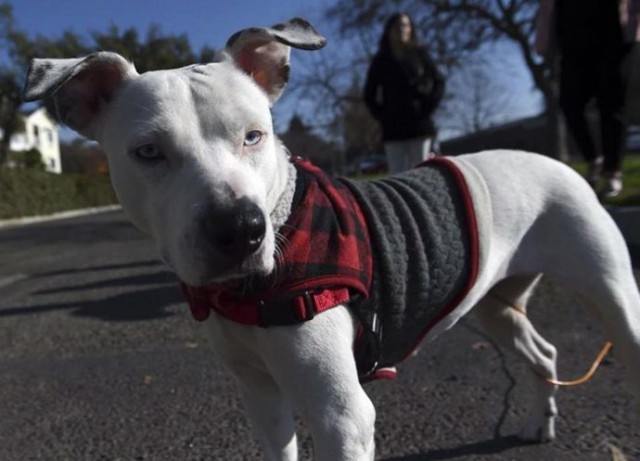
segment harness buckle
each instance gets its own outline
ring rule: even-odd
[[[300,292],[282,294],[271,300],[261,300],[258,304],[258,310],[260,323],[260,327],[281,326],[294,325],[308,321],[314,318],[317,312],[312,292],[308,290]]]

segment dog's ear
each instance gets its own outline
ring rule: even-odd
[[[52,98],[57,118],[62,122],[86,137],[95,138],[96,122],[103,114],[105,108],[124,81],[138,75],[133,65],[118,54],[109,52],[97,52],[86,57],[74,59],[33,59],[29,69],[23,94],[23,101],[31,101]]]
[[[289,61],[290,47],[307,50],[316,50],[322,48],[326,43],[326,39],[320,35],[305,19],[295,18],[287,22],[275,25],[270,28],[252,28],[241,30],[230,37],[226,45],[226,50],[232,57],[237,65],[254,79],[257,84],[266,92],[272,105],[281,96],[288,81],[289,75]]]

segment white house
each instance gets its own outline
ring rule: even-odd
[[[12,136],[10,144],[10,150],[16,152],[25,152],[35,148],[41,153],[42,158],[46,171],[53,173],[62,173],[61,159],[59,142],[58,127],[56,123],[48,114],[45,108],[40,108],[33,111],[22,114],[24,125],[23,131],[18,131]]]

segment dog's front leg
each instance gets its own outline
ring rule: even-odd
[[[255,370],[244,370],[240,374],[236,373],[239,379],[245,407],[263,447],[266,461],[297,461],[297,442],[293,418],[293,413],[289,401],[285,398],[280,389],[268,374]]]
[[[351,315],[346,307],[337,307],[315,317],[312,321],[293,327],[274,327],[263,330],[258,335],[263,358],[271,374],[289,398],[308,426],[312,434],[315,459],[323,461],[370,461],[374,459],[374,433],[375,411],[372,403],[359,383],[353,352],[355,328]]]
[[[297,461],[297,444],[292,409],[289,401],[267,370],[254,334],[260,329],[239,325],[213,316],[207,323],[212,332],[212,338],[218,354],[237,380],[245,408],[253,428],[261,443],[266,461]]]

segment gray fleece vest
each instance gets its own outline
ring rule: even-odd
[[[373,277],[370,295],[367,299],[351,304],[354,311],[366,328],[372,325],[374,313],[380,322],[377,349],[367,354],[375,356],[368,365],[359,365],[361,376],[380,368],[393,366],[407,357],[435,324],[453,310],[474,283],[477,272],[477,237],[473,207],[462,175],[455,165],[446,159],[436,158],[411,171],[374,181],[362,181],[345,180],[360,204],[366,220],[370,235],[373,260]],[[358,357],[359,362],[368,361],[362,357]]]

